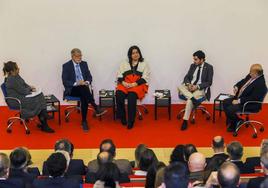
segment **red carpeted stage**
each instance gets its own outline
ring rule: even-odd
[[[57,132],[54,134],[49,134],[41,132],[33,122],[28,125],[31,131],[31,135],[26,135],[23,126],[17,123],[13,126],[12,133],[10,134],[6,132],[7,118],[13,114],[5,107],[1,107],[0,132],[1,139],[0,146],[1,149],[11,149],[18,146],[25,146],[31,149],[49,149],[53,148],[55,141],[61,138],[68,138],[73,142],[76,148],[97,148],[101,140],[105,138],[110,138],[114,140],[118,148],[127,148],[134,147],[140,143],[145,143],[150,147],[173,147],[178,144],[192,143],[199,147],[209,147],[212,138],[216,135],[223,135],[227,143],[232,140],[238,140],[245,146],[258,146],[263,138],[267,138],[267,130],[258,134],[258,138],[254,139],[251,137],[253,130],[249,128],[243,128],[237,137],[233,137],[231,133],[226,132],[225,119],[224,115],[220,119],[217,112],[215,125],[212,120],[208,121],[203,117],[201,112],[197,115],[196,124],[189,124],[187,131],[180,131],[181,120],[177,120],[176,116],[179,110],[183,108],[183,105],[172,105],[172,119],[168,120],[167,110],[163,108],[158,110],[158,120],[154,120],[154,113],[153,106],[149,105],[149,114],[144,115],[144,120],[136,120],[135,126],[132,130],[128,130],[120,124],[120,121],[114,121],[113,118],[111,109],[110,108],[101,121],[97,118],[93,118],[89,113],[88,122],[90,126],[90,130],[88,133],[84,133],[80,124],[80,114],[75,113],[71,114],[70,122],[68,123],[64,122],[64,117],[62,113],[62,122],[60,126],[58,123],[57,114],[54,120],[49,120],[49,125]],[[267,115],[268,113],[268,105],[265,104],[261,113],[251,117],[267,125],[268,121]],[[212,113],[212,105],[207,105],[208,110]],[[62,112],[64,108],[62,105]]]

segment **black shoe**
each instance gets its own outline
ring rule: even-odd
[[[194,110],[195,109],[202,103],[196,99],[193,97],[192,96],[191,100],[194,106]]]
[[[127,122],[126,118],[121,118],[121,124],[124,126],[128,125],[127,124]]]
[[[181,126],[181,129],[182,131],[187,129],[187,124],[188,126],[187,120],[183,120],[183,122]]]
[[[127,129],[132,129],[134,125],[134,122],[128,122],[127,125]]]
[[[227,129],[227,132],[234,132],[235,131],[235,127],[233,125],[229,125]]]
[[[46,125],[47,126],[42,126],[41,129],[41,131],[48,133],[54,133],[55,131],[48,126]]]
[[[99,108],[98,106],[95,111],[95,115],[98,116],[96,117],[104,115],[107,111],[107,110]]]
[[[89,129],[87,121],[82,121],[82,127],[84,132],[88,132],[89,130]]]

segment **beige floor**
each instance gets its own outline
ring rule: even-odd
[[[43,161],[47,159],[49,155],[54,151],[52,150],[30,150],[30,152],[32,156],[32,161],[34,162],[33,166],[37,166],[41,170],[42,166]],[[91,160],[95,159],[97,155],[98,151],[98,149],[76,149],[74,152],[74,158],[76,158],[83,159],[86,165],[90,160]],[[165,164],[168,164],[169,158],[170,155],[173,148],[152,148],[156,154],[159,160],[165,162]],[[135,148],[126,148],[122,149],[118,148],[116,157],[117,159],[124,158],[131,160],[134,160],[134,152]],[[259,154],[259,147],[245,147],[244,150],[244,154],[243,159],[244,161],[246,157],[251,156],[258,156]],[[200,147],[199,149],[198,147],[198,151],[205,154],[205,155],[209,157],[213,154],[213,152],[211,148],[204,147]],[[0,151],[9,154],[11,150],[2,150]]]

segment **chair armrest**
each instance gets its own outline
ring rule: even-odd
[[[11,100],[15,101],[19,104],[20,112],[22,108],[21,107],[21,102],[18,98],[10,97],[5,97],[5,100],[8,105],[8,102],[6,101]]]
[[[246,101],[248,102],[244,103],[242,112],[244,115],[246,107],[248,104],[261,104],[264,102],[258,101]]]

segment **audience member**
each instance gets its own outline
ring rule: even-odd
[[[10,179],[9,177],[10,161],[7,155],[3,153],[0,153],[0,187],[3,188],[23,188],[25,187],[24,182],[20,179]]]
[[[189,158],[192,153],[197,152],[197,150],[195,146],[196,145],[190,144],[186,144],[185,147],[184,156],[185,154],[185,161],[188,162]]]
[[[73,179],[65,178],[65,174],[68,168],[69,163],[68,161],[70,160],[69,155],[66,151],[57,151],[49,156],[49,157],[46,161],[47,169],[49,174],[49,178],[39,179],[35,179],[33,183],[33,187],[36,188],[56,188],[60,187],[69,188],[79,188],[80,186],[80,182]]]
[[[139,161],[139,166],[138,166],[140,170],[135,171],[134,175],[142,175],[146,176],[147,174],[147,172],[151,166],[156,166],[158,164],[158,160],[153,150],[149,149],[147,149],[141,154],[140,163]]]
[[[132,161],[130,162],[132,167],[135,168],[137,168],[139,165],[140,158],[143,151],[144,152],[147,148],[147,146],[143,144],[139,144],[136,148],[135,151],[135,161]]]
[[[255,172],[254,168],[250,167],[243,163],[241,159],[243,155],[243,147],[240,142],[236,141],[232,141],[227,147],[227,152],[229,156],[229,160],[236,165],[239,169],[241,174],[249,173],[253,173]]]

